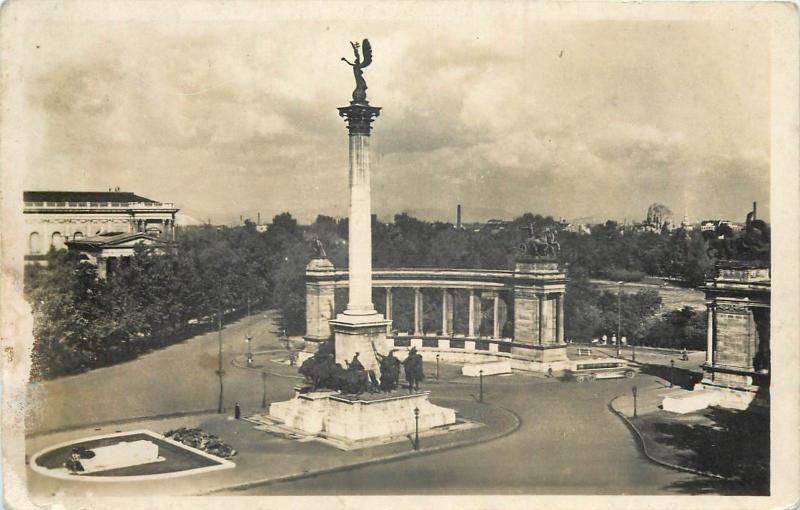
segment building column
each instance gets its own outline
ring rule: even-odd
[[[709,304],[707,306],[707,342],[706,363],[709,367],[713,365],[713,353],[714,327],[715,323],[714,316],[714,309],[713,305]]]
[[[453,296],[450,289],[444,288],[442,291],[442,334],[445,336],[452,336],[453,332]]]
[[[471,337],[478,337],[478,332],[480,317],[480,300],[476,295],[475,289],[470,289],[469,300],[469,305],[468,336]]]
[[[545,295],[540,294],[537,296],[538,304],[538,315],[537,319],[538,333],[538,342],[540,346],[543,342],[543,335],[544,303]]]
[[[391,286],[385,289],[385,318],[390,321],[392,320],[393,299],[392,290]],[[392,325],[390,322],[387,326],[387,334],[392,334]]]
[[[564,338],[564,311],[563,300],[564,296],[560,293],[556,295],[556,342],[560,344],[565,343]]]
[[[416,287],[418,288],[414,288],[414,335],[418,336],[423,334],[423,305],[421,288]]]
[[[499,305],[500,301],[499,293],[495,293],[493,300],[493,338],[500,338],[500,309]]]

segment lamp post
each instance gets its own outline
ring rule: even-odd
[[[440,355],[437,352],[436,357],[436,379],[438,382],[440,373],[439,368]]]
[[[674,359],[670,359],[670,363],[669,387],[673,389],[674,369],[674,365],[675,363]]]
[[[419,417],[420,411],[418,407],[415,407],[414,411],[415,421],[415,433],[414,448],[415,450],[419,450]]]
[[[619,359],[621,356],[621,298],[622,282],[618,282],[618,318],[617,331],[616,354]]]
[[[223,377],[224,373],[222,359],[222,311],[220,310],[218,314],[218,368],[216,372],[219,379],[219,391],[218,408],[217,412],[221,414],[225,412],[223,401],[224,403],[223,392]]]
[[[483,369],[479,370],[479,402],[483,402]]]
[[[261,373],[263,393],[262,394],[262,402],[261,406],[263,410],[267,408],[267,397],[266,393],[267,387],[266,383],[267,381],[267,373],[266,371],[262,371]]]
[[[248,334],[246,337],[247,349],[247,366],[251,368],[253,359],[251,347],[252,336]]]
[[[637,416],[637,391],[638,393],[637,387],[634,386],[632,389],[633,401],[633,417],[636,418]]]

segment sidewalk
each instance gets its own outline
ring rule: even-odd
[[[428,437],[421,433],[421,451],[414,451],[409,440],[359,450],[343,451],[316,441],[301,442],[277,437],[255,429],[252,423],[213,413],[162,419],[146,420],[46,434],[28,439],[27,450],[28,457],[50,445],[84,437],[128,430],[145,429],[160,433],[179,427],[198,427],[219,437],[239,452],[232,460],[237,466],[231,469],[168,479],[143,482],[66,482],[42,476],[28,469],[30,495],[38,503],[46,503],[42,499],[57,493],[61,496],[192,495],[248,488],[257,485],[267,485],[276,481],[305,477],[371,463],[382,462],[490,441],[514,432],[519,426],[519,420],[514,413],[500,407],[478,403],[471,399],[449,396],[432,399],[434,403],[457,409],[459,417],[485,424],[477,428]],[[260,412],[262,409],[243,409],[243,415]]]
[[[705,410],[696,413],[678,414],[663,411],[660,407],[664,397],[673,394],[685,393],[688,391],[677,387],[672,388],[652,386],[638,390],[635,406],[636,410],[634,417],[634,399],[632,394],[620,395],[611,401],[610,406],[626,423],[636,435],[645,456],[654,462],[670,468],[701,475],[719,480],[727,480],[727,477],[706,469],[698,469],[698,452],[694,449],[688,436],[690,430],[700,427],[714,428],[716,425]],[[719,445],[710,444],[709,447],[713,448]]]

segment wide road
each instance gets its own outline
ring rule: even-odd
[[[582,385],[519,374],[514,376],[486,378],[486,400],[493,405],[501,405],[519,415],[522,427],[510,436],[488,443],[410,459],[286,483],[264,486],[235,494],[349,494],[402,493],[433,494],[462,493],[513,494],[662,494],[680,490],[679,484],[694,477],[654,465],[642,456],[630,431],[606,406],[613,397],[630,391],[632,385],[656,384],[658,379],[641,375],[633,380],[606,380]],[[107,421],[216,408],[219,387],[216,375],[218,342],[217,332],[210,332],[119,365],[30,386],[28,433]],[[234,401],[239,401],[245,411],[261,407],[262,383],[259,371],[233,368],[229,360],[246,351],[245,335],[253,334],[253,350],[280,348],[273,312],[246,318],[229,325],[223,330],[223,365],[225,369],[225,404],[229,413]],[[269,376],[267,382],[267,401],[286,399],[297,379]],[[475,385],[444,384],[428,386],[437,396],[468,399]],[[428,365],[427,373],[436,371]]]
[[[608,408],[608,402],[617,395],[630,392],[633,385],[658,384],[658,380],[649,376],[639,376],[633,380],[608,380],[582,384],[539,379],[522,375],[486,379],[486,399],[494,405],[500,405],[514,411],[522,421],[518,432],[495,441],[436,454],[289,482],[252,488],[236,495],[404,494],[664,494],[681,492],[681,484],[697,477],[655,465],[640,453],[630,431]],[[456,393],[467,395],[472,388],[454,386],[439,390],[449,395]]]
[[[210,331],[165,348],[145,354],[134,360],[80,374],[29,384],[26,427],[29,433],[104,422],[175,413],[216,409],[219,395],[219,381],[217,375],[219,344],[217,331]],[[259,408],[262,397],[262,381],[259,371],[237,369],[231,366],[230,360],[246,352],[246,335],[252,335],[252,350],[280,349],[275,311],[253,315],[225,325],[222,334],[223,346],[224,392],[225,408],[230,411],[237,400],[245,411]],[[268,400],[286,399],[297,380],[270,376],[267,381]]]

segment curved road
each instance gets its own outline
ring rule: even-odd
[[[628,392],[633,385],[657,384],[656,379],[642,375],[634,380],[605,380],[583,385],[518,375],[511,377],[486,379],[486,400],[513,410],[521,419],[521,427],[516,433],[492,442],[415,458],[234,492],[238,495],[395,494],[658,494],[681,492],[680,485],[697,477],[653,464],[641,454],[630,431],[607,407],[609,401],[617,395]],[[448,385],[440,388],[432,387],[433,395],[468,394],[470,387]]]

